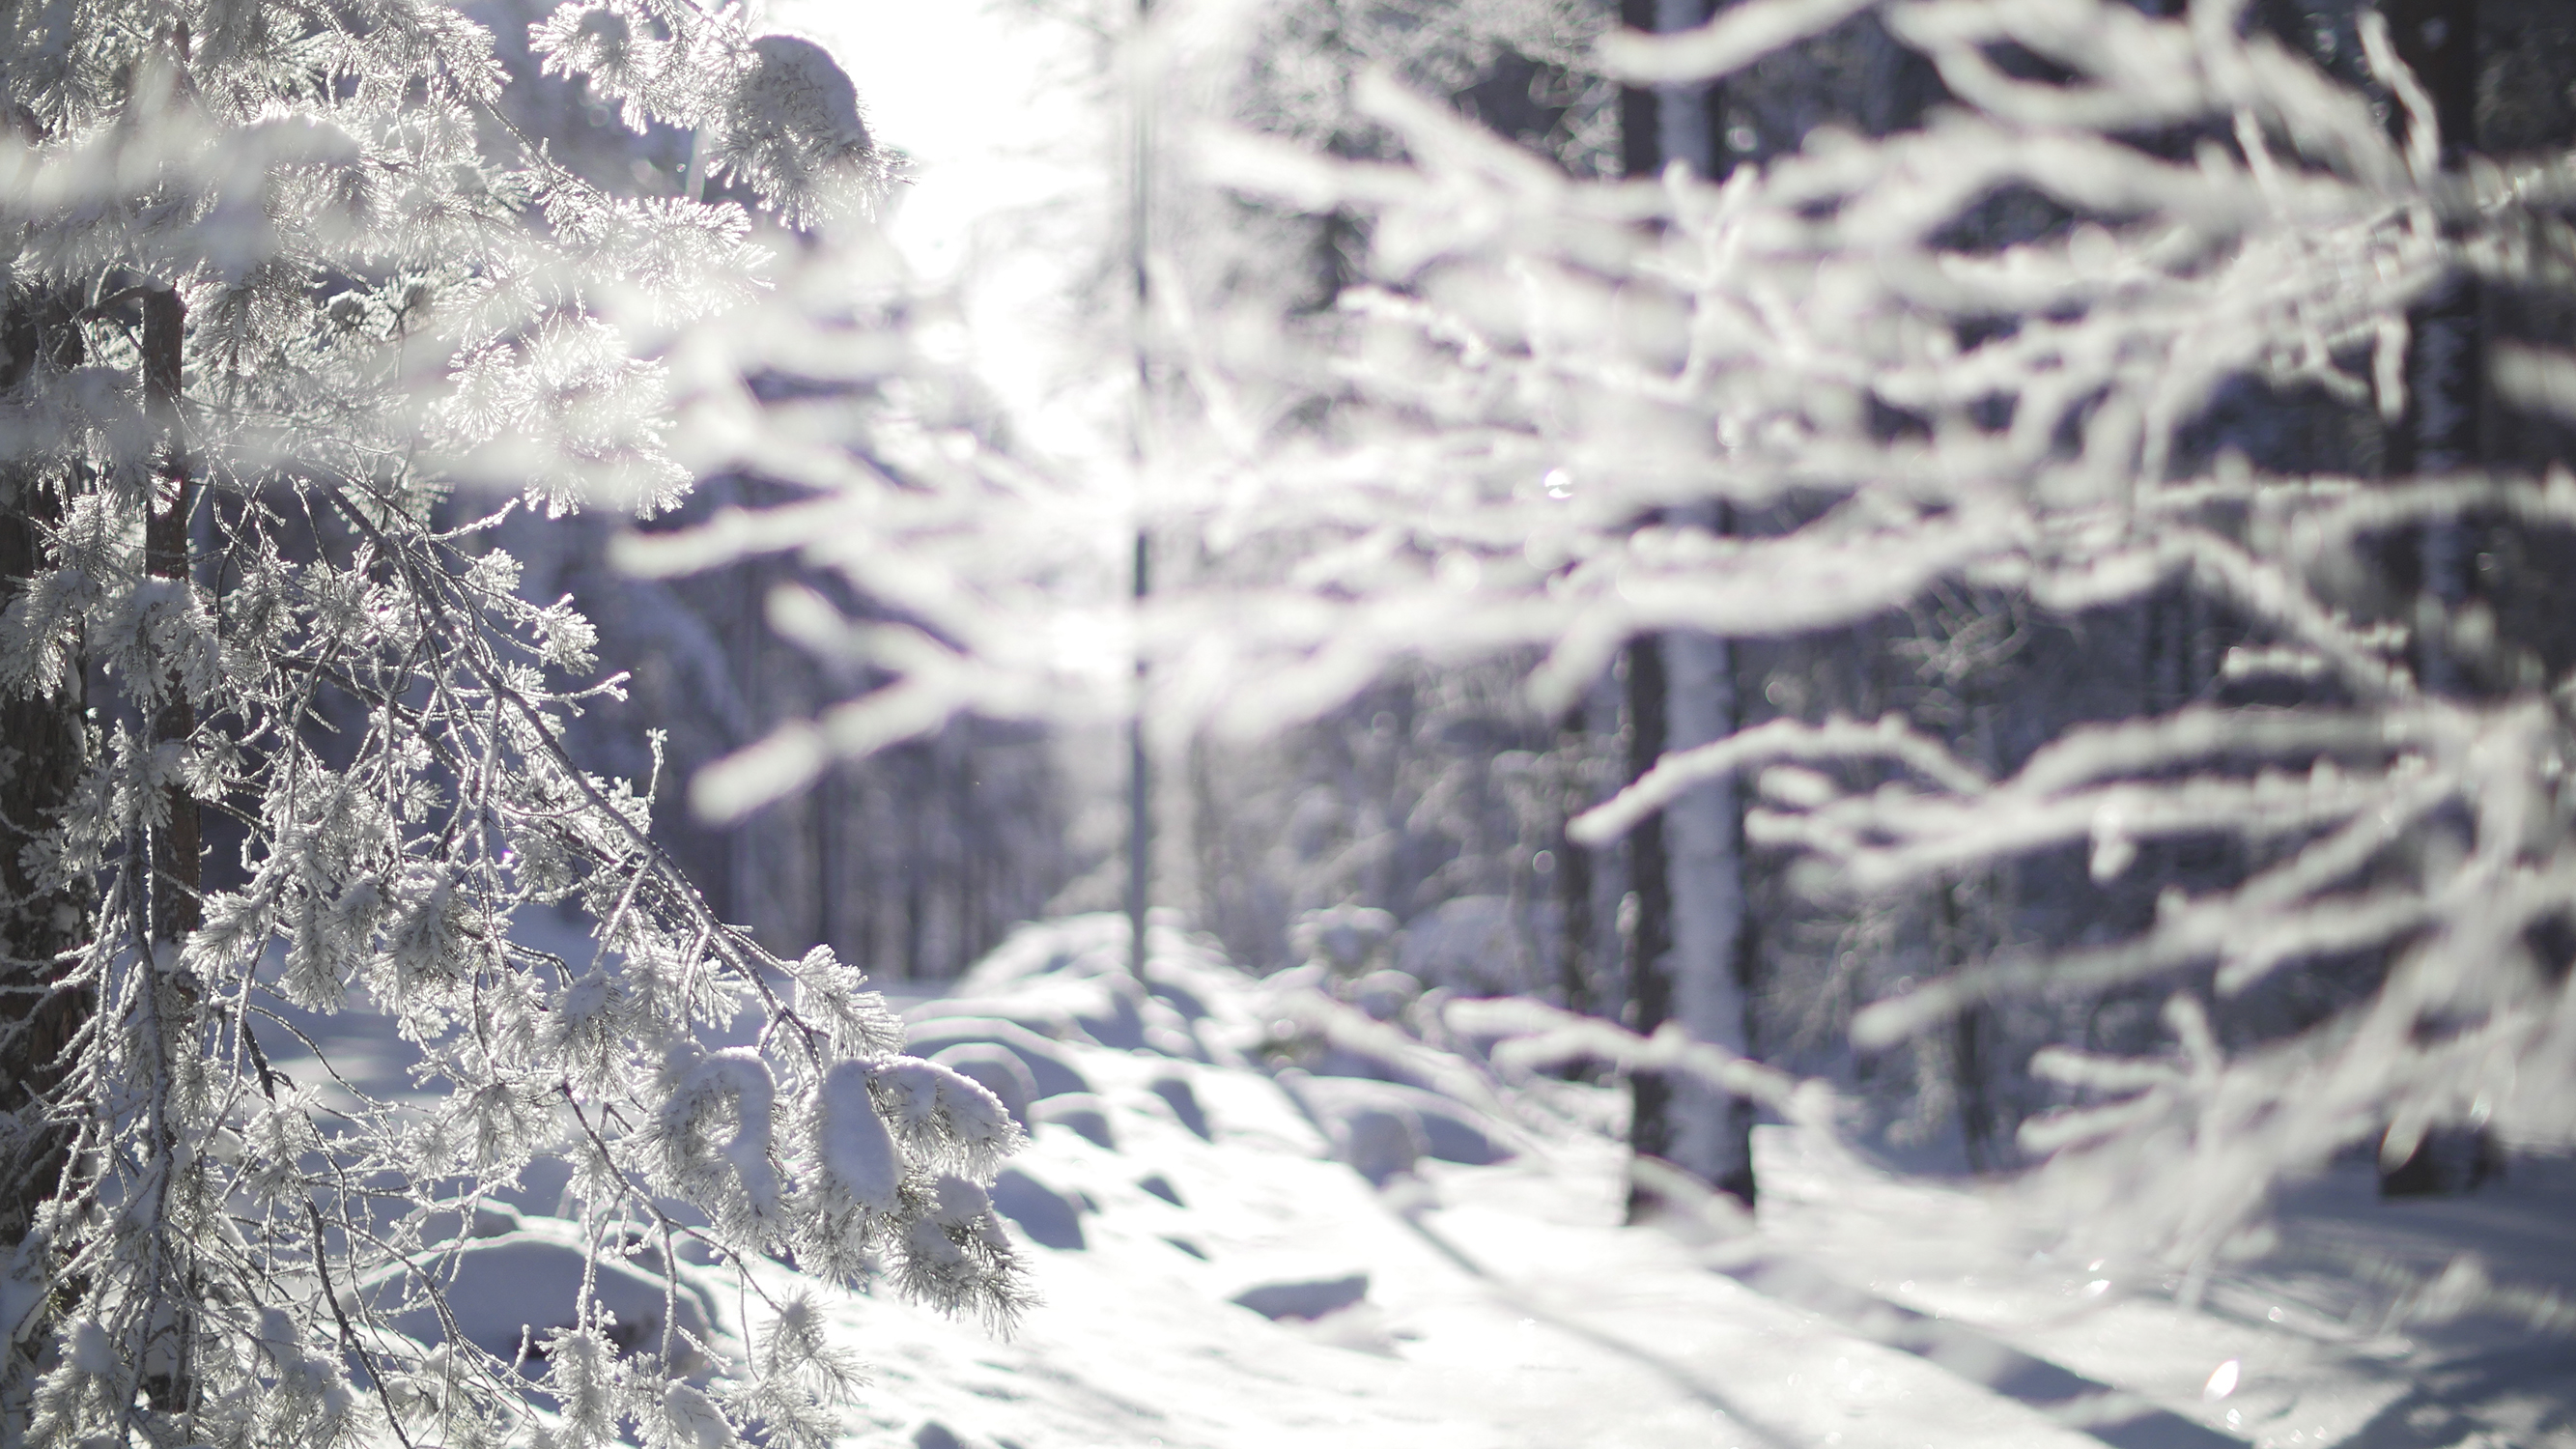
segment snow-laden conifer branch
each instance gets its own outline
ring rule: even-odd
[[[591,679],[597,634],[569,603],[523,599],[518,563],[440,514],[457,483],[493,484],[552,506],[661,507],[690,476],[667,444],[670,365],[769,287],[739,206],[611,198],[509,131],[489,36],[442,4],[222,7],[194,31],[167,7],[107,5],[63,33],[36,15],[0,15],[0,216],[20,240],[0,309],[0,708],[15,756],[0,790],[0,1038],[11,1094],[0,1107],[0,1240],[7,1244],[0,1436],[32,1443],[487,1443],[547,1430],[555,1442],[824,1441],[848,1372],[790,1303],[751,1360],[679,1320],[678,1237],[742,1262],[783,1252],[846,1283],[883,1265],[948,1309],[1004,1321],[1027,1293],[976,1183],[1017,1140],[990,1100],[938,1089],[924,1113],[861,1096],[889,1147],[856,1217],[845,1173],[818,1159],[804,1114],[837,1065],[903,1074],[902,1029],[856,972],[824,951],[790,964],[720,920],[650,837],[647,793],[582,771],[562,744],[567,721],[621,683]],[[743,32],[741,11],[673,6],[652,32],[658,77],[602,50],[616,85],[716,132],[712,163],[795,216],[829,214],[875,162],[852,103],[810,55]],[[583,1223],[581,1287],[538,1370],[471,1336],[448,1280],[526,1237],[490,1200],[542,1158],[568,1161]],[[399,1093],[345,1067],[317,1017],[376,1013],[416,1060]],[[662,1240],[659,1339],[607,1314],[607,1289],[647,1278],[618,1247],[628,1226]],[[556,911],[581,919],[593,942],[559,955],[529,938]],[[226,859],[193,860],[193,815],[224,820]],[[757,1050],[726,1039],[746,1011],[762,1023]]]

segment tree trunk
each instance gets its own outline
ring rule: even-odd
[[[1141,981],[1145,977],[1149,954],[1148,922],[1153,858],[1151,773],[1145,718],[1147,666],[1141,646],[1134,667],[1134,712],[1127,726],[1128,762],[1128,851],[1125,907],[1129,925],[1129,965],[1132,976]],[[1133,537],[1132,594],[1140,613],[1151,590],[1149,534],[1140,527]],[[1139,299],[1142,305],[1143,272],[1140,263]],[[1140,355],[1140,387],[1144,382]]]
[[[1647,1032],[1674,1018],[1695,1038],[1740,1054],[1750,1054],[1749,918],[1744,887],[1741,809],[1732,780],[1698,787],[1632,835],[1632,860],[1640,913],[1631,971],[1638,1031]],[[1632,780],[1668,748],[1687,748],[1732,734],[1738,718],[1731,645],[1723,639],[1677,634],[1633,644],[1629,651]],[[1638,1155],[1665,1159],[1751,1206],[1757,1195],[1750,1150],[1752,1106],[1697,1078],[1639,1073],[1633,1082],[1632,1147]],[[1623,162],[1628,175],[1648,175],[1677,160],[1703,178],[1721,178],[1731,153],[1720,133],[1723,109],[1708,85],[1630,89],[1622,93]],[[1712,12],[1706,0],[1623,0],[1622,19],[1632,26],[1668,33],[1697,25]],[[1725,531],[1723,508],[1703,504],[1688,521]],[[1630,1219],[1651,1210],[1650,1194],[1631,1184]]]
[[[142,369],[146,407],[163,434],[160,476],[145,530],[146,568],[152,578],[174,582],[182,595],[190,586],[189,523],[194,493],[180,415],[185,307],[174,289],[154,286],[143,294]],[[165,822],[154,833],[151,931],[155,943],[174,944],[185,940],[200,922],[202,849],[198,803],[184,788],[172,785],[167,792]],[[174,676],[150,724],[155,745],[182,749],[196,728],[195,710]]]
[[[1984,1174],[2005,1165],[1998,1151],[2001,1123],[1995,1100],[1990,1047],[1998,1046],[1991,1008],[1974,1004],[1958,1013],[1951,1026],[1951,1081],[1965,1161],[1973,1173]],[[1973,966],[1992,946],[1978,927],[1995,905],[1985,883],[1954,877],[1940,882],[1934,894],[1932,949],[1941,976],[1951,977]]]
[[[1729,777],[1701,785],[1667,807],[1665,834],[1672,918],[1671,975],[1674,1016],[1694,1038],[1742,1056],[1752,1055],[1748,936],[1740,793]],[[1698,1077],[1682,1076],[1673,1081],[1668,1156],[1673,1163],[1751,1207],[1756,1199],[1751,1150],[1752,1104]],[[1677,751],[1726,738],[1739,724],[1731,644],[1722,638],[1676,633],[1665,636],[1666,749]]]
[[[64,956],[78,946],[85,914],[80,899],[29,872],[23,854],[67,802],[83,768],[83,673],[75,664],[57,691],[0,699],[0,883],[0,1080],[0,1207],[0,1259],[34,1227],[40,1207],[59,1190],[72,1133],[45,1118],[47,1097],[63,1081],[61,1054],[95,1007],[85,994],[59,988]],[[76,368],[84,356],[72,299],[23,293],[11,296],[0,329],[7,356],[0,363],[0,394],[14,394],[38,374]],[[0,608],[16,598],[45,564],[44,536],[62,517],[60,482],[23,468],[0,484]]]
[[[1592,860],[1587,850],[1567,836],[1566,825],[1591,804],[1583,744],[1587,736],[1589,689],[1585,697],[1570,707],[1559,726],[1556,826],[1551,844],[1555,867],[1555,881],[1562,909],[1558,963],[1560,990],[1565,1010],[1588,1015],[1596,1010],[1590,967],[1594,929]]]
[[[2388,439],[2387,464],[2391,476],[2448,473],[2476,464],[2483,368],[2478,323],[2479,302],[2475,278],[2458,274],[2413,310],[2405,366],[2406,408]],[[2455,169],[2476,143],[2477,21],[2475,0],[2386,0],[2382,7],[2395,48],[2428,94],[2445,169]],[[2466,530],[2454,519],[2426,525],[2418,541],[2420,580],[2415,662],[2420,680],[2434,693],[2456,693],[2466,685],[2446,640],[2447,622],[2467,596]]]
[[[1628,934],[1628,977],[1633,1030],[1650,1034],[1671,1015],[1672,987],[1669,966],[1672,915],[1662,813],[1650,814],[1629,833],[1630,875],[1637,906],[1633,928]],[[1629,722],[1628,777],[1633,781],[1651,768],[1664,749],[1667,693],[1662,651],[1654,637],[1632,640],[1626,651],[1626,687]],[[1670,1157],[1670,1085],[1663,1073],[1640,1071],[1631,1074],[1631,1148],[1637,1157],[1664,1159]],[[1631,1222],[1652,1214],[1659,1201],[1650,1190],[1631,1179],[1627,1209]]]
[[[2453,276],[2412,312],[2405,368],[2406,409],[2388,439],[2387,470],[2392,477],[2442,474],[2477,467],[2485,369],[2478,284],[2466,273]],[[2476,0],[2382,0],[2394,47],[2428,94],[2446,171],[2458,169],[2477,143],[2478,22]],[[2417,540],[2419,575],[2413,662],[2427,691],[2457,697],[2478,687],[2450,644],[2449,627],[2469,601],[2469,528],[2461,519],[2443,519],[2426,524]],[[2427,1134],[2403,1159],[2382,1158],[2381,1193],[2391,1197],[2449,1193],[2472,1187],[2482,1178],[2493,1151],[2482,1129]]]

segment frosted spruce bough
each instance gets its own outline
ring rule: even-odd
[[[578,770],[558,743],[566,720],[620,684],[593,680],[593,630],[568,604],[531,604],[460,484],[546,504],[654,510],[688,485],[664,435],[675,327],[721,329],[772,282],[741,205],[604,195],[504,121],[491,37],[444,4],[120,4],[0,5],[0,215],[11,237],[0,316],[0,1112],[0,1439],[41,1445],[500,1444],[827,1442],[852,1373],[800,1302],[766,1302],[747,1347],[704,1341],[675,1303],[679,1259],[786,1257],[843,1283],[880,1272],[945,1309],[1004,1322],[1026,1294],[977,1183],[1017,1139],[991,1097],[901,1055],[902,1030],[855,971],[824,952],[782,961],[721,921],[649,839],[645,788]],[[701,162],[783,214],[814,220],[859,206],[882,175],[845,82],[813,48],[749,33],[739,8],[573,4],[541,26],[540,47],[647,117],[698,128]],[[461,1333],[443,1292],[487,1203],[541,1158],[567,1161],[587,1271],[564,1326],[501,1354]],[[380,1012],[417,1058],[411,1090],[385,1101],[337,1074],[307,1029],[338,1011]],[[657,1335],[614,1321],[589,1288],[645,1274],[665,1285]],[[581,950],[542,950],[519,927],[558,908],[589,923]]]

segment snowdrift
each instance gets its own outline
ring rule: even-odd
[[[2045,1228],[2004,1189],[1906,1180],[1804,1130],[1761,1128],[1762,1216],[1758,1228],[1712,1204],[1639,1229],[1621,1226],[1627,1174],[1618,1088],[1506,1076],[1442,1026],[1438,993],[1375,1015],[1319,968],[1255,980],[1178,930],[1159,927],[1143,981],[1128,973],[1124,920],[1101,915],[1027,927],[945,994],[904,1002],[912,1050],[989,1087],[1030,1133],[991,1193],[1044,1298],[1005,1339],[879,1291],[820,1299],[836,1339],[868,1364],[852,1443],[918,1449],[1280,1445],[2101,1446],[2549,1444],[2575,1435],[2576,1173],[2534,1162],[2475,1200],[2381,1204],[2364,1172],[2311,1183],[2257,1255],[2188,1290],[2151,1265],[2059,1257]],[[512,1339],[562,1316],[542,1255],[574,1251],[562,1225],[533,1214],[480,1223],[452,1295],[477,1338]],[[685,1264],[676,1310],[737,1349],[766,1311],[705,1265]],[[810,1290],[787,1264],[752,1264],[757,1285],[782,1298]],[[659,1333],[659,1288],[630,1321]]]

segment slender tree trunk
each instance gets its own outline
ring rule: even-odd
[[[2442,474],[2476,464],[2483,368],[2477,285],[2474,278],[2459,274],[2413,311],[2405,371],[2407,407],[2390,440],[2389,470],[2393,475]],[[2381,8],[2397,52],[2428,93],[2445,169],[2455,169],[2474,147],[2478,67],[2476,0],[2383,0]],[[2446,639],[2446,623],[2468,596],[2467,531],[2456,519],[2428,524],[2418,543],[2421,574],[2415,657],[2420,680],[2435,693],[2455,694],[2467,686]]]
[[[2453,277],[2412,312],[2405,372],[2408,405],[2388,440],[2388,471],[2392,476],[2439,475],[2478,466],[2485,366],[2477,279],[2464,274]],[[2393,44],[2426,92],[2440,138],[2443,168],[2456,171],[2477,145],[2478,18],[2476,0],[2381,0]],[[2414,633],[2414,663],[2427,690],[2456,697],[2478,688],[2451,645],[2448,628],[2470,599],[2468,526],[2455,518],[2427,523],[2417,541],[2420,578]],[[2401,1161],[2382,1160],[2381,1189],[2385,1196],[2440,1194],[2472,1187],[2491,1151],[2482,1128],[2468,1133],[2430,1133]]]
[[[1672,912],[1662,814],[1650,814],[1628,834],[1631,882],[1637,904],[1633,929],[1628,933],[1630,1010],[1632,1029],[1649,1034],[1669,1018],[1673,996],[1669,965]],[[1664,750],[1667,689],[1662,652],[1654,637],[1632,640],[1626,651],[1626,688],[1629,723],[1628,776],[1633,781],[1651,767]],[[1670,1083],[1663,1073],[1642,1071],[1631,1074],[1631,1149],[1636,1156],[1663,1159],[1671,1154]],[[1633,1222],[1651,1214],[1658,1201],[1650,1190],[1631,1180],[1627,1213]]]
[[[1137,980],[1144,979],[1150,950],[1148,926],[1151,899],[1153,852],[1152,784],[1145,714],[1148,668],[1141,646],[1134,667],[1134,712],[1127,726],[1128,764],[1128,851],[1125,907],[1130,929],[1129,966]],[[1132,594],[1140,613],[1150,592],[1150,539],[1141,527],[1133,537]],[[1139,354],[1139,387],[1145,386],[1143,354]],[[1138,283],[1141,311],[1144,283]]]
[[[1640,911],[1631,971],[1638,1031],[1650,1031],[1670,1017],[1697,1038],[1740,1054],[1750,1054],[1750,920],[1744,887],[1741,809],[1732,780],[1697,788],[1632,836],[1632,861]],[[1668,748],[1686,748],[1732,734],[1737,722],[1732,646],[1721,638],[1678,634],[1633,643],[1629,651],[1632,779]],[[1751,1106],[1696,1078],[1640,1073],[1633,1082],[1632,1148],[1639,1155],[1667,1159],[1751,1207],[1757,1193],[1750,1150]],[[1649,175],[1678,160],[1702,178],[1721,178],[1730,158],[1718,96],[1705,85],[1629,89],[1622,94],[1623,166],[1629,175]],[[1708,0],[1622,0],[1622,20],[1637,27],[1668,33],[1698,24],[1712,12]],[[1723,531],[1728,520],[1722,507],[1704,506],[1691,521]],[[1651,1210],[1647,1194],[1631,1184],[1630,1218]]]
[[[813,785],[811,829],[815,882],[812,938],[816,943],[829,946],[837,953],[846,948],[837,936],[836,900],[844,881],[837,836],[842,812],[840,783],[842,772],[837,768],[826,771]]]
[[[83,672],[75,662],[56,693],[0,698],[0,1114],[0,1222],[0,1260],[35,1226],[41,1206],[59,1191],[72,1133],[46,1118],[46,1100],[64,1079],[61,1055],[95,1008],[85,994],[61,989],[62,958],[78,946],[85,912],[78,897],[28,871],[23,853],[67,802],[84,766]],[[10,297],[0,328],[7,355],[0,363],[0,394],[14,394],[38,373],[66,371],[82,362],[82,341],[68,298],[21,293]],[[61,521],[63,501],[58,482],[22,468],[0,482],[0,608],[16,598],[45,564],[45,534]]]
[[[1653,1033],[1670,1015],[1672,991],[1668,965],[1671,913],[1663,815],[1651,814],[1627,836],[1633,920],[1623,920],[1628,1024],[1641,1033]],[[1625,684],[1628,744],[1626,776],[1631,783],[1650,770],[1665,748],[1666,692],[1663,654],[1654,636],[1633,639],[1625,650]],[[1642,178],[1659,175],[1665,158],[1661,121],[1668,90],[1633,86],[1621,88],[1620,102],[1623,175]],[[1631,1073],[1630,1146],[1635,1157],[1664,1159],[1670,1154],[1670,1082],[1662,1072]],[[1631,29],[1663,31],[1662,0],[1620,0],[1620,22]],[[1651,1215],[1660,1201],[1653,1192],[1631,1178],[1626,1213],[1632,1223]]]
[[[1659,173],[1663,160],[1659,130],[1660,94],[1655,88],[1625,85],[1619,94],[1622,174],[1630,178],[1650,177]],[[1625,28],[1652,31],[1658,29],[1658,0],[1620,0],[1619,19]]]
[[[186,307],[174,289],[156,286],[142,292],[141,372],[146,409],[161,434],[156,484],[145,522],[146,574],[173,587],[168,607],[179,607],[191,585],[190,528],[194,492],[181,412]],[[179,949],[201,921],[202,835],[197,802],[182,784],[165,787],[161,817],[150,833],[149,936],[160,967],[154,986],[160,997],[152,1028],[161,1032],[163,1052],[186,1051],[198,994],[191,979],[177,970]],[[182,1313],[166,1365],[146,1372],[142,1383],[156,1409],[183,1412],[195,1397],[195,1381],[187,1350],[193,1336]],[[156,750],[184,750],[198,723],[183,681],[175,670],[164,681],[164,696],[153,709],[148,728]],[[184,1144],[165,1138],[156,1147],[175,1159]]]
[[[1704,783],[1667,807],[1665,835],[1672,915],[1671,968],[1674,1015],[1694,1038],[1745,1057],[1752,1054],[1749,941],[1740,796],[1733,778]],[[1752,1104],[1700,1078],[1686,1075],[1673,1081],[1668,1155],[1673,1163],[1752,1207],[1756,1196],[1751,1148]],[[1677,632],[1662,639],[1666,681],[1666,749],[1682,750],[1725,738],[1739,725],[1731,645],[1725,639]]]
[[[1703,178],[1722,178],[1729,155],[1717,90],[1704,84],[1651,87],[1623,87],[1620,96],[1622,174],[1631,177],[1655,177],[1671,160],[1685,161]],[[1714,10],[1710,0],[1620,0],[1620,22],[1628,28],[1659,32],[1687,29],[1704,21]]]
[[[189,525],[194,493],[180,412],[185,306],[173,288],[153,287],[143,294],[142,368],[146,405],[163,435],[159,485],[146,523],[146,568],[151,577],[174,582],[182,593],[190,586]],[[183,788],[174,785],[167,790],[165,823],[153,834],[152,934],[156,943],[180,943],[196,928],[201,916],[201,830],[197,801]],[[193,706],[174,677],[150,724],[155,746],[183,747],[197,725]]]
[[[1551,847],[1562,914],[1558,961],[1560,993],[1567,1011],[1589,1014],[1595,1010],[1590,968],[1594,929],[1592,861],[1588,852],[1565,833],[1568,822],[1591,804],[1583,748],[1587,735],[1589,690],[1585,698],[1571,707],[1559,725],[1559,798]]]
[[[905,889],[903,951],[903,978],[908,981],[922,980],[925,974],[924,948],[928,903],[926,898],[923,863],[917,850],[912,860],[905,866]],[[913,833],[917,843],[924,832],[917,821]]]
[[[1994,1097],[1989,1047],[1996,1030],[1990,1009],[1980,1005],[1959,1011],[1951,1026],[1951,1078],[1965,1159],[1971,1172],[1986,1173],[2001,1165],[1995,1148],[2000,1126]],[[1940,973],[1947,977],[1967,968],[1983,955],[1987,943],[1977,938],[1981,916],[1992,908],[1991,893],[1966,878],[1943,880],[1934,893],[1933,953]]]

